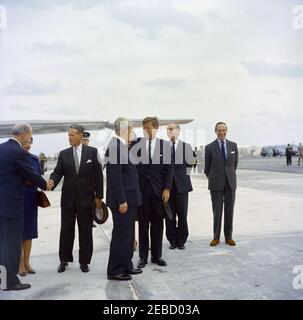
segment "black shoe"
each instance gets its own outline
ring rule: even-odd
[[[108,280],[126,281],[128,281],[132,279],[132,277],[128,274],[117,274],[119,275],[112,276],[108,276]]]
[[[138,262],[137,267],[140,269],[144,268],[147,263],[147,260],[145,259],[140,259]]]
[[[154,263],[155,263],[160,266],[167,266],[167,263],[162,258],[154,259],[156,258],[151,258],[151,262]]]
[[[68,266],[68,262],[60,262],[60,264],[57,269],[58,273],[61,273],[65,271],[67,266]]]
[[[144,271],[143,270],[139,269],[134,269],[136,268],[133,269],[128,271],[127,274],[134,275],[140,274]]]
[[[169,247],[169,249],[173,250],[176,249],[177,246],[176,245],[171,243]]]
[[[178,245],[178,249],[180,250],[184,250],[185,248],[185,246],[183,245]]]
[[[89,272],[89,268],[87,264],[80,264],[80,268],[82,272],[86,273]]]
[[[17,291],[28,289],[32,286],[30,284],[26,284],[20,283],[15,286],[11,288],[5,289],[4,290],[4,291],[19,290]]]

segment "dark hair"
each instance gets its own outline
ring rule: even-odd
[[[31,135],[31,143],[33,143],[33,137]]]
[[[225,122],[219,121],[221,122],[217,122],[215,126],[215,132],[217,130],[217,126],[219,125],[223,125],[221,124],[225,125],[225,126],[227,130],[227,126]]]
[[[154,128],[158,129],[159,127],[159,121],[157,117],[147,117],[142,120],[142,124],[143,126],[147,124],[147,123],[151,123]]]
[[[78,131],[78,133],[82,134],[83,136],[84,134],[84,127],[80,125],[76,124],[72,124],[70,127],[70,129],[74,129]]]

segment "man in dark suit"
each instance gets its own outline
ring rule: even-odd
[[[106,200],[107,206],[111,208],[113,220],[113,227],[109,258],[107,270],[108,279],[113,280],[131,280],[131,275],[142,273],[142,269],[135,269],[132,262],[135,227],[135,219],[138,207],[142,204],[142,198],[139,185],[139,179],[136,166],[133,162],[132,156],[128,148],[128,142],[131,129],[126,118],[118,118],[114,123],[114,127],[116,136],[111,139],[106,154],[106,165],[107,179]]]
[[[30,288],[30,284],[22,284],[17,276],[19,268],[21,253],[21,248],[23,228],[24,185],[26,181],[44,190],[50,190],[52,185],[49,181],[48,183],[33,169],[30,159],[29,153],[22,148],[22,145],[28,144],[31,139],[32,133],[32,129],[30,125],[21,123],[14,126],[12,133],[12,138],[0,145],[0,266],[6,267],[7,279],[6,285],[1,282],[1,288],[9,290],[21,290]]]
[[[73,262],[73,248],[75,232],[75,222],[77,218],[79,234],[79,258],[80,268],[82,272],[88,272],[93,250],[92,225],[92,210],[95,205],[100,206],[103,196],[103,177],[101,165],[98,160],[98,149],[82,144],[84,129],[81,125],[72,125],[68,132],[69,140],[71,147],[60,152],[57,164],[50,178],[54,183],[54,189],[59,183],[63,176],[64,178],[61,200],[61,225],[59,251],[60,264],[58,268],[59,273],[64,272],[69,262]]]
[[[161,258],[162,254],[163,228],[163,218],[160,212],[161,202],[167,203],[169,199],[173,176],[173,167],[171,157],[171,150],[169,142],[156,138],[156,134],[159,127],[159,123],[157,117],[147,117],[142,121],[145,138],[139,138],[130,150],[138,157],[138,167],[137,165],[139,175],[140,187],[142,193],[143,203],[139,210],[139,255],[140,259],[138,263],[138,268],[143,268],[147,263],[149,247],[149,230],[150,228],[151,248],[151,262],[163,266],[167,265],[165,261]]]
[[[225,242],[229,245],[233,246],[237,244],[235,242],[232,238],[234,205],[237,185],[236,178],[236,171],[238,163],[238,153],[237,144],[226,139],[227,129],[227,125],[223,122],[218,122],[214,128],[218,138],[206,146],[205,151],[205,173],[208,178],[209,184],[209,189],[211,194],[214,222],[214,237],[210,244],[211,246],[215,246],[219,244],[220,240],[221,225],[223,206],[224,204],[224,228]]]
[[[170,249],[176,249],[185,250],[185,243],[188,237],[189,232],[188,231],[187,217],[188,207],[188,193],[193,190],[189,174],[194,161],[194,153],[190,144],[184,142],[179,139],[180,131],[180,125],[172,123],[167,126],[167,134],[169,138],[172,152],[172,161],[174,165],[174,171],[172,187],[169,202],[173,217],[173,219],[171,220],[166,219],[166,236],[170,244]]]

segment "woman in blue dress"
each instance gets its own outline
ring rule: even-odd
[[[21,257],[19,269],[19,275],[24,276],[28,273],[31,274],[35,274],[34,270],[30,264],[30,256],[32,244],[32,239],[38,238],[38,228],[37,224],[38,216],[37,191],[37,188],[30,184],[31,183],[26,183],[24,194],[24,217],[23,236],[23,240],[21,253]],[[37,173],[41,174],[41,170],[39,158],[35,155],[29,153],[32,165],[37,172]],[[23,146],[24,149],[29,152],[33,142],[32,138],[28,144]]]

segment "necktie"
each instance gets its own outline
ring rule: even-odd
[[[175,164],[175,157],[176,156],[175,149],[175,143],[173,140],[172,145],[172,164]]]
[[[221,152],[224,160],[226,163],[226,158],[225,147],[223,139],[221,142]]]
[[[151,147],[151,140],[149,140],[149,147],[148,151],[149,159],[149,164],[153,163],[152,162]]]
[[[76,172],[78,175],[80,165],[79,163],[79,159],[77,151],[77,149],[78,148],[74,147],[74,160],[75,164]]]

